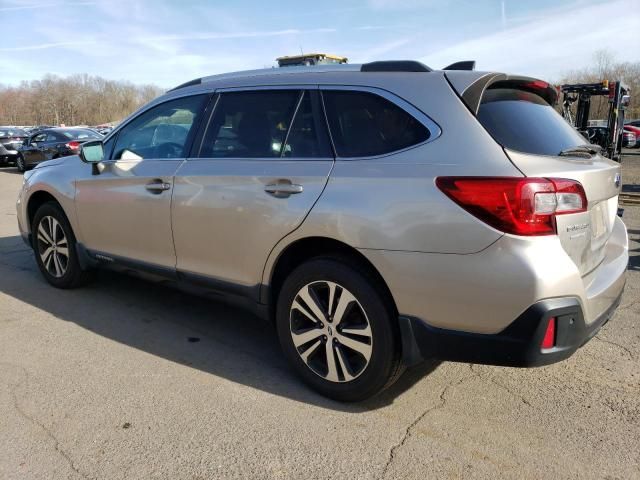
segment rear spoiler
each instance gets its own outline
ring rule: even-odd
[[[474,114],[477,114],[484,92],[489,88],[508,88],[522,90],[532,92],[541,97],[552,106],[556,104],[558,94],[557,90],[553,85],[541,80],[529,77],[503,74],[499,73],[489,73],[479,78],[474,82],[465,88],[462,92],[458,91],[458,93],[465,104]],[[455,90],[455,84],[452,85]]]
[[[456,70],[471,71],[475,70],[475,61],[459,61],[445,67],[442,69],[445,70],[451,71]]]

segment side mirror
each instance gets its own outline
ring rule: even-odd
[[[104,160],[104,153],[102,141],[90,141],[92,142],[87,142],[81,145],[79,156],[83,162],[88,163],[92,165],[92,174],[97,176],[100,172],[98,168],[98,164]]]

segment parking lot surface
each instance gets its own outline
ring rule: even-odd
[[[23,178],[13,168],[0,169],[0,479],[77,479],[348,478],[640,478],[640,206],[624,208],[632,248],[626,292],[617,313],[596,337],[570,359],[557,365],[527,370],[448,363],[428,363],[408,371],[396,385],[373,400],[360,404],[341,404],[320,397],[301,384],[283,361],[273,328],[243,311],[115,273],[101,272],[87,288],[70,291],[56,290],[44,282],[30,252],[18,235],[14,203]],[[622,181],[640,183],[640,157],[625,160]]]

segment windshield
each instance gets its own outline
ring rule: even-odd
[[[572,127],[541,97],[532,93],[515,89],[503,89],[498,88],[487,90],[484,95],[478,113],[478,119],[499,144],[507,148],[526,153],[545,155],[557,155],[563,150],[580,145],[588,144],[583,136]]]
[[[102,136],[95,132],[91,130],[81,129],[75,130],[68,130],[60,132],[63,135],[69,139],[78,140],[87,139],[101,139]]]
[[[13,137],[23,137],[27,136],[27,134],[24,130],[20,129],[0,129],[0,138]]]

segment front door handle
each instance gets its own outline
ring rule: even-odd
[[[267,193],[271,194],[279,198],[283,198],[288,197],[293,194],[303,193],[303,186],[298,184],[293,184],[289,181],[282,181],[277,183],[266,185],[264,189]]]
[[[153,182],[149,183],[145,186],[146,189],[152,193],[157,194],[162,193],[162,192],[170,189],[171,188],[171,184],[167,182],[164,182],[160,180],[154,180]]]

